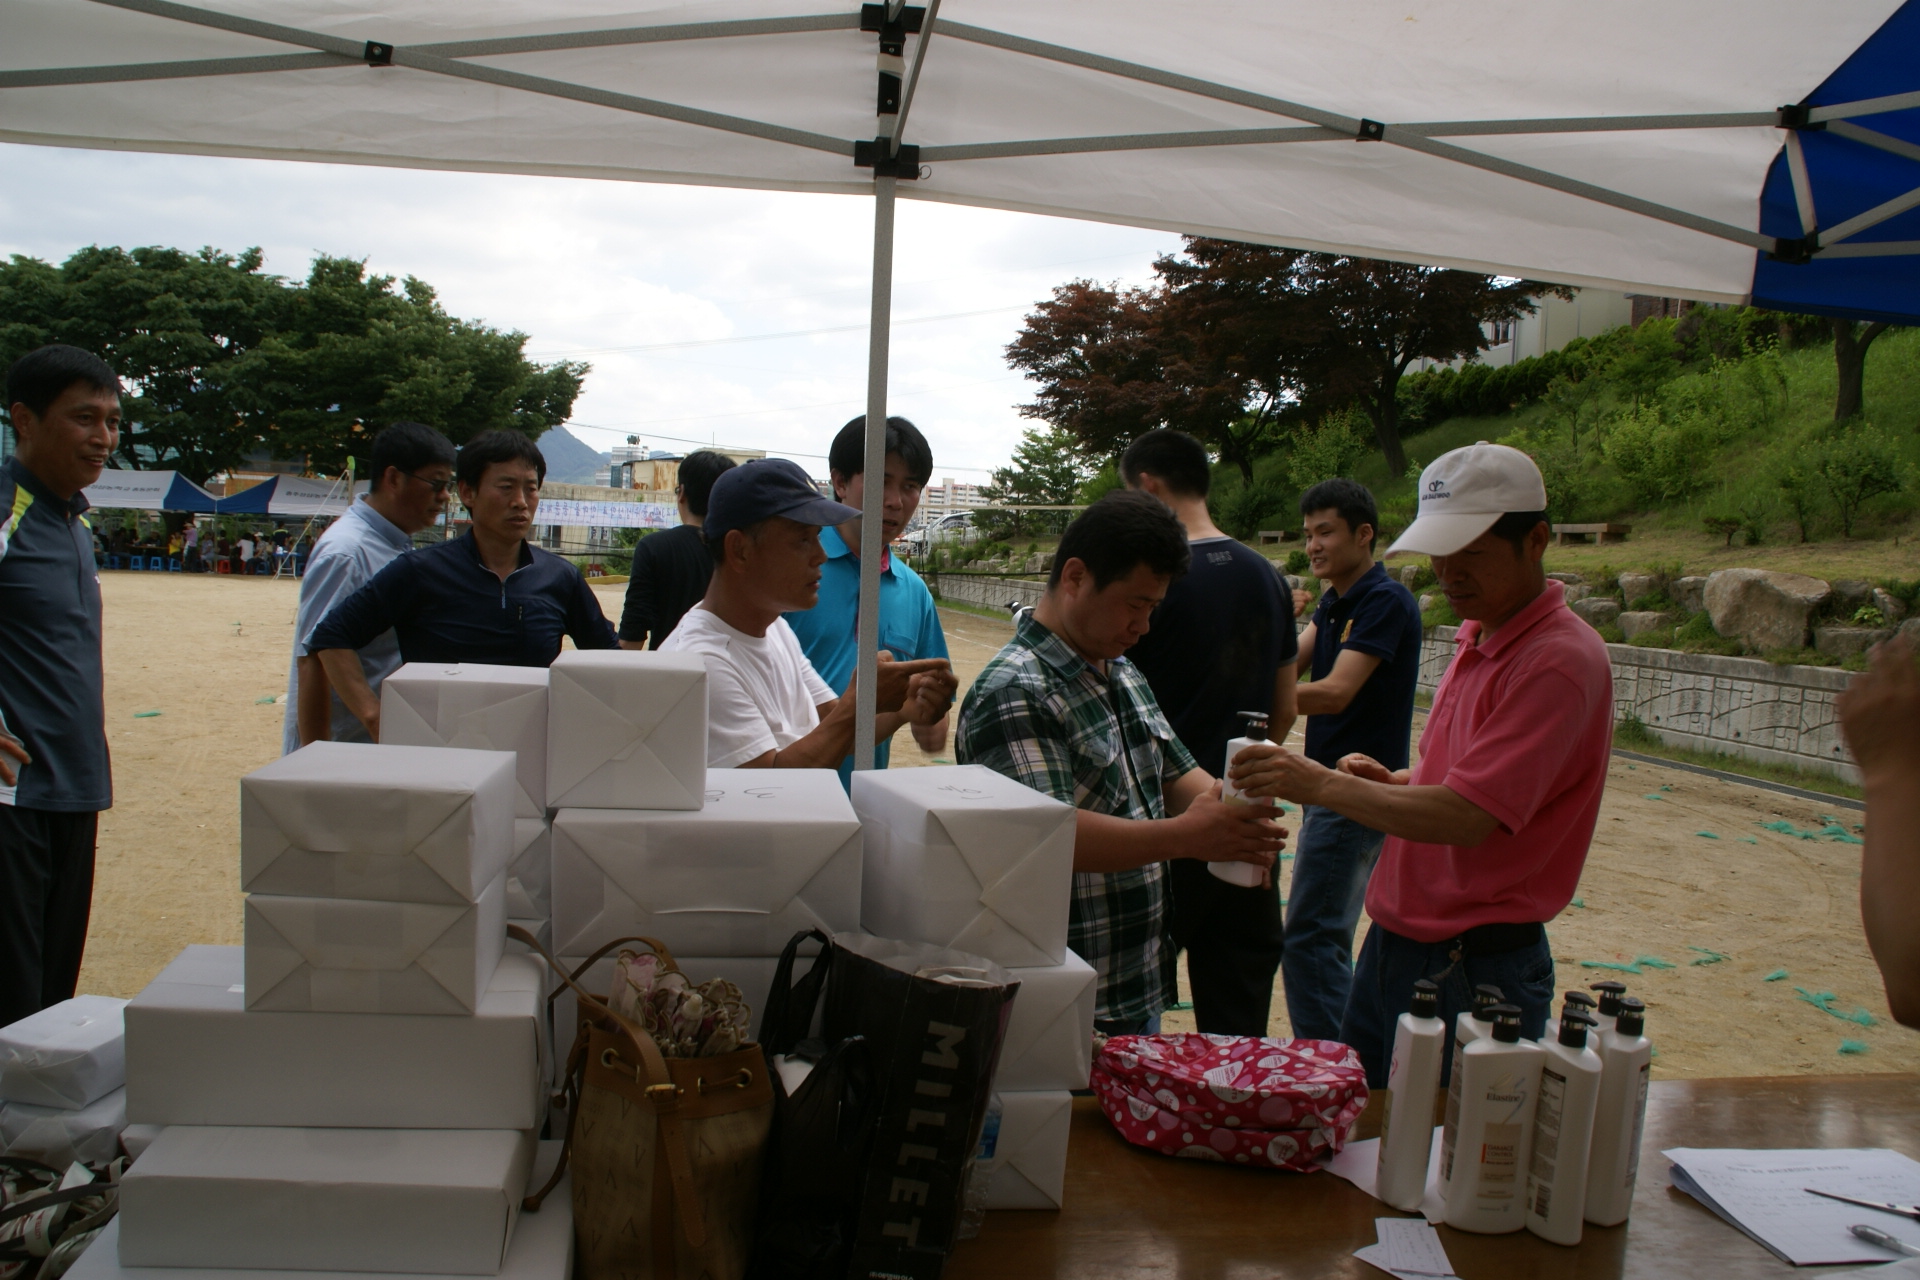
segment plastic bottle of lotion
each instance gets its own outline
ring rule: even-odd
[[[1411,1010],[1398,1017],[1388,1082],[1387,1108],[1382,1120],[1377,1173],[1377,1196],[1392,1207],[1410,1212],[1418,1209],[1424,1197],[1432,1140],[1432,1110],[1448,1039],[1445,1023],[1437,1016],[1439,991],[1436,983],[1422,978],[1415,983]]]
[[[1589,1018],[1588,1028],[1597,1027],[1598,1023],[1595,1014],[1596,1002],[1594,998],[1579,990],[1570,990],[1563,995],[1563,1012],[1577,1012]],[[1540,1042],[1543,1046],[1557,1039],[1559,1031],[1558,1019],[1550,1019]]]
[[[1615,1226],[1629,1217],[1640,1154],[1650,1072],[1651,1046],[1643,1033],[1645,1009],[1642,1001],[1631,997],[1622,999],[1615,1028],[1601,1032],[1599,1050],[1603,1071],[1594,1128],[1584,1219],[1598,1226]]]
[[[1590,989],[1599,993],[1596,1015],[1599,1031],[1603,1033],[1612,1030],[1620,1010],[1621,1002],[1627,989],[1624,984],[1616,980],[1605,980],[1590,984]]]
[[[1525,1225],[1533,1233],[1556,1244],[1577,1245],[1581,1240],[1591,1142],[1603,1069],[1600,1057],[1587,1042],[1594,1018],[1575,1007],[1574,992],[1569,994],[1558,1025],[1557,1039],[1541,1044],[1545,1052],[1528,1177]]]
[[[1263,869],[1250,863],[1235,861],[1214,861],[1206,864],[1212,875],[1229,883],[1248,888],[1256,888],[1262,883]],[[1240,751],[1249,746],[1267,741],[1268,718],[1264,712],[1239,712],[1239,716],[1247,722],[1244,736],[1230,740],[1226,747],[1225,759],[1229,767]],[[1227,803],[1272,807],[1272,802],[1265,798],[1245,798],[1229,778],[1222,778],[1222,800]]]
[[[1496,1005],[1492,1036],[1467,1045],[1462,1056],[1461,1110],[1452,1171],[1446,1183],[1444,1222],[1458,1229],[1486,1234],[1517,1231],[1524,1226],[1527,1170],[1545,1051],[1538,1043],[1520,1039],[1521,1011],[1513,1005]]]
[[[1492,1009],[1505,999],[1499,987],[1490,984],[1478,984],[1473,993],[1473,1008],[1457,1015],[1450,1065],[1447,1073],[1448,1091],[1444,1122],[1441,1174],[1443,1180],[1450,1176],[1461,1101],[1462,1055],[1466,1045],[1480,1039],[1490,1037],[1493,1023]]]

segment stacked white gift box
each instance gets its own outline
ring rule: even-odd
[[[884,937],[935,944],[977,954],[1007,967],[1020,981],[994,1081],[1002,1113],[997,1134],[979,1155],[990,1171],[984,1207],[991,1209],[1057,1209],[1061,1204],[1070,1120],[1071,1091],[1088,1087],[1097,974],[1067,947],[1076,810],[982,766],[937,767],[854,773],[850,794],[865,833],[862,925],[867,932]]]
[[[0,1153],[33,1159],[63,1169],[77,1161],[100,1167],[119,1155],[119,1136],[126,1125],[124,1040],[122,1013],[126,1000],[83,994],[46,1008],[0,1030]]]

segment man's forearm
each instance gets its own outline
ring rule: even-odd
[[[297,679],[296,725],[299,743],[303,746],[314,741],[324,741],[331,739],[331,685],[323,665],[316,655],[303,655],[296,661]]]
[[[350,649],[327,649],[319,651],[318,656],[332,689],[346,706],[367,728],[374,740],[378,742],[379,700],[367,682],[357,651]]]
[[[851,694],[838,700],[815,728],[801,739],[750,764],[776,768],[816,768],[837,769],[854,747],[855,727]]]
[[[1113,872],[1129,870],[1186,855],[1181,838],[1181,827],[1178,819],[1138,820],[1081,810],[1077,812],[1073,869],[1077,872]]]
[[[1869,774],[1864,781],[1868,818],[1863,855],[1860,896],[1863,923],[1869,947],[1881,971],[1890,1008],[1896,1020],[1909,1027],[1920,1027],[1920,932],[1914,929],[1914,912],[1920,909],[1920,788],[1913,777],[1898,777],[1890,773]]]
[[[916,724],[912,726],[912,734],[917,744],[923,752],[931,754],[941,752],[946,748],[949,730],[950,716],[943,716],[940,720],[930,725]]]
[[[1325,680],[1316,681],[1298,686],[1295,694],[1298,715],[1338,714],[1346,710],[1357,690],[1329,677]]]
[[[1498,828],[1498,820],[1444,785],[1400,785],[1369,781],[1343,773],[1333,773],[1312,802],[1380,832],[1418,842],[1470,847],[1479,845]]]

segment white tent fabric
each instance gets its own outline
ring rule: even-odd
[[[215,511],[215,500],[211,494],[173,470],[145,471],[110,469],[103,471],[99,479],[82,492],[92,507],[128,510],[209,512]]]
[[[268,515],[289,517],[336,517],[344,513],[355,498],[369,492],[369,483],[363,479],[350,487],[339,480],[316,479],[283,475],[272,482],[275,486],[267,507]]]
[[[1897,0],[1830,0],[1813,10],[1779,0],[1636,0],[1544,7],[1519,0],[1103,0],[1099,5],[953,0],[940,11],[905,135],[926,171],[900,195],[1174,229],[1678,296],[1737,301],[1749,294],[1759,236],[1756,196],[1781,141],[1774,108],[1801,100],[1899,8]],[[208,0],[204,7],[157,0],[10,0],[0,18],[0,139],[16,142],[869,193],[873,171],[854,167],[852,143],[875,135],[875,41],[846,0],[727,0],[670,6],[623,0],[310,0]],[[393,45],[393,66],[366,66],[367,41]],[[1613,196],[1515,177],[1515,165]],[[1382,122],[1381,141],[1357,141],[1363,122]],[[153,79],[126,80],[125,64],[146,64]]]

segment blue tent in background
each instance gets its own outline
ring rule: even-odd
[[[217,500],[204,489],[174,471],[141,471],[108,469],[102,472],[100,478],[83,492],[92,507],[112,509],[204,513],[217,511]]]
[[[221,514],[258,515],[284,517],[336,517],[345,512],[355,496],[367,492],[365,480],[350,486],[344,478],[330,480],[282,475],[273,477],[264,482],[217,500],[216,510]]]

